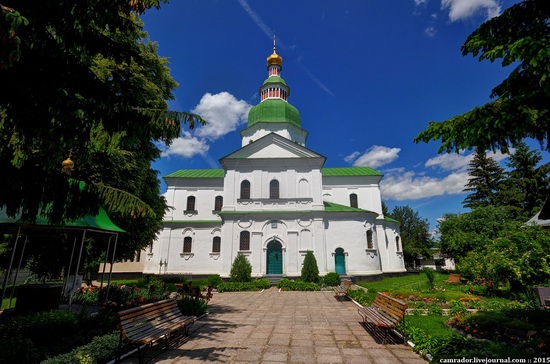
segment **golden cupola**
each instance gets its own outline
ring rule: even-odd
[[[273,53],[268,57],[267,58],[267,64],[268,68],[273,65],[276,65],[282,68],[282,57],[277,54],[276,51],[276,39],[274,35]]]

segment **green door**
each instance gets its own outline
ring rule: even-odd
[[[338,248],[335,252],[335,272],[339,274],[346,274],[345,261],[344,251],[342,248]]]
[[[267,244],[267,275],[278,275],[282,274],[282,247],[280,243],[274,240]]]

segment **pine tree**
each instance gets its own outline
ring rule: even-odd
[[[493,158],[487,156],[486,152],[477,148],[474,154],[474,157],[469,164],[469,172],[470,178],[464,191],[470,193],[463,201],[463,206],[472,209],[482,206],[494,205],[496,202],[496,197],[499,186],[502,180],[504,171]]]
[[[303,264],[301,272],[301,277],[304,282],[311,282],[315,283],[319,282],[319,272],[317,262],[315,257],[312,251],[307,251]]]
[[[502,204],[514,206],[520,208],[526,216],[531,216],[540,208],[550,192],[550,162],[537,166],[542,159],[542,157],[539,151],[530,149],[524,142],[520,142],[515,145],[515,153],[510,156],[506,163],[510,170],[506,175],[500,195],[500,199]]]

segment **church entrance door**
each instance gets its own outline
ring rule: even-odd
[[[346,274],[345,260],[344,251],[342,248],[337,248],[335,251],[335,272],[339,274]]]
[[[267,275],[279,275],[283,273],[282,266],[282,244],[275,240],[273,240],[267,244]]]

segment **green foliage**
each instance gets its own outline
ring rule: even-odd
[[[418,255],[431,258],[433,252],[429,249],[432,247],[433,243],[430,237],[429,226],[427,219],[422,219],[417,211],[414,211],[410,206],[395,206],[390,216],[400,222],[400,234],[402,241],[405,263],[411,267]]]
[[[500,236],[503,231],[508,231],[518,229],[521,224],[515,221],[515,216],[514,212],[508,209],[491,206],[480,207],[468,213],[458,214],[445,214],[438,224],[438,229],[440,233],[440,246],[441,252],[447,256],[452,257],[457,264],[468,252],[488,244],[494,239]]]
[[[217,274],[213,275],[209,275],[207,279],[208,283],[208,285],[210,285],[215,288],[220,284],[224,282],[223,281],[221,277]]]
[[[488,60],[492,62],[502,58],[502,65],[514,67],[507,79],[494,88],[491,95],[495,100],[474,109],[464,114],[443,122],[430,122],[427,129],[415,137],[415,142],[437,140],[441,139],[440,151],[455,152],[476,147],[483,149],[500,149],[506,152],[510,146],[527,137],[537,139],[541,144],[541,148],[549,150],[550,144],[550,119],[549,115],[550,95],[550,66],[548,60],[549,47],[548,42],[550,10],[547,5],[547,0],[525,0],[508,8],[499,16],[486,21],[468,37],[462,48],[463,55],[470,54],[480,60]]]
[[[233,282],[247,282],[251,281],[251,277],[252,267],[245,255],[238,253],[232,265],[230,273],[230,280]]]
[[[323,277],[323,281],[324,285],[329,286],[337,286],[341,284],[340,274],[333,272],[329,272]]]
[[[550,277],[550,234],[539,226],[531,226],[509,231],[502,236],[489,242],[484,249],[468,254],[459,267],[465,274],[472,275],[503,285],[509,284],[512,291],[519,292],[524,292],[532,286],[546,282]]]
[[[283,278],[277,282],[277,287],[283,290],[288,291],[319,291],[320,289],[319,284],[312,282],[300,281],[296,281]]]
[[[423,269],[423,271],[426,277],[428,284],[429,287],[432,291],[434,288],[434,270],[431,268],[426,267],[426,268]]]
[[[304,258],[303,265],[301,271],[301,278],[304,282],[313,283],[319,283],[319,271],[316,259],[312,251],[308,250]]]
[[[118,347],[119,333],[115,331],[115,333],[93,338],[91,342],[75,349],[68,353],[57,356],[43,361],[42,364],[86,364],[105,363],[114,358]]]
[[[185,294],[182,298],[177,301],[178,308],[179,308],[183,315],[189,316],[193,316],[193,315],[198,317],[206,313],[208,308],[208,303],[205,299],[199,298],[194,298]]]
[[[503,178],[504,171],[495,160],[487,155],[486,152],[478,148],[476,148],[473,158],[470,162],[468,171],[470,177],[465,187],[464,192],[469,192],[463,203],[464,207],[473,209],[490,205],[494,205],[497,201],[497,194],[501,182]]]
[[[224,282],[218,285],[217,290],[219,292],[225,292],[246,291],[254,291],[271,288],[272,284],[267,278],[262,278],[249,282]]]

